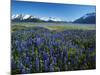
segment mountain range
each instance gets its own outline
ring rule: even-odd
[[[74,23],[78,23],[87,24],[96,24],[96,13],[89,13],[87,14],[86,14],[83,16],[75,20]]]
[[[31,15],[25,14],[27,15],[23,14],[18,14],[16,15],[12,15],[11,19],[13,23],[14,22],[66,22],[68,21],[63,21],[59,18],[51,17],[38,17]],[[96,22],[96,13],[88,13],[79,18],[73,21],[72,23],[76,23],[87,24],[95,24]]]
[[[13,23],[14,22],[60,22],[62,20],[60,18],[50,17],[40,17],[40,18],[35,16],[26,14],[27,15],[23,14],[18,14],[16,15],[12,15],[11,19]]]

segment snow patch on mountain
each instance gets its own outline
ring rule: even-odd
[[[42,17],[39,19],[46,21],[52,20],[53,21],[63,21],[59,18],[51,17]]]
[[[17,15],[12,15],[11,19],[14,20],[14,19],[18,19],[22,20],[35,18],[46,21],[52,20],[53,21],[63,21],[59,18],[53,17],[39,17],[27,14],[15,14]]]
[[[27,15],[29,14],[25,15],[24,14],[23,19],[27,19],[32,15]]]
[[[87,17],[96,16],[96,14],[94,13],[90,13],[85,15],[81,18],[86,19]]]

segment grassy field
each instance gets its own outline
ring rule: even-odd
[[[12,25],[12,31],[23,29],[34,27],[38,26],[41,27],[47,28],[47,29],[60,31],[67,30],[95,30],[96,28],[96,27],[93,23],[92,25],[90,24],[75,24],[61,23],[12,23],[11,27]]]

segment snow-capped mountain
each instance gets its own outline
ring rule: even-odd
[[[95,18],[96,14],[94,13],[89,13],[85,15],[81,18],[85,19],[89,17],[94,16]]]
[[[51,22],[55,21],[53,22],[60,21],[62,20],[60,18],[50,17],[37,17],[32,15],[26,14],[15,14],[17,15],[12,15],[11,19],[13,20],[11,21],[18,22],[35,22],[40,21],[38,22],[42,21],[45,22],[43,21],[48,22],[50,21]]]
[[[18,15],[12,15],[11,19],[19,18],[17,17],[20,15],[16,14]]]
[[[17,19],[18,19],[22,20],[24,16],[25,15],[19,14],[15,14],[17,15],[12,15],[12,20]]]
[[[51,17],[42,17],[39,19],[46,21],[51,21],[49,20],[56,21],[63,21],[59,18]]]
[[[96,22],[96,13],[90,13],[86,14],[78,19],[73,22],[75,23],[82,23],[91,24],[95,24]]]
[[[12,18],[10,19],[15,20],[13,19],[18,19],[22,20],[30,18],[35,18],[37,17],[27,14],[15,14],[17,15],[12,15]]]
[[[23,19],[34,18],[33,16],[29,15],[25,15],[24,14]]]
[[[12,18],[12,22],[37,22],[40,21],[38,22],[43,21],[39,19],[39,18],[32,15],[26,14],[15,14],[17,15],[12,15],[12,16],[11,20]]]

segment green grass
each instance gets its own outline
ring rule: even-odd
[[[69,25],[65,26],[45,26],[45,28],[47,28],[51,30],[62,30],[60,31],[65,30],[95,30],[95,27],[93,26],[76,26]]]
[[[87,25],[89,24],[85,25],[77,24],[78,25],[74,24],[76,25],[72,24],[68,24],[64,25],[63,24],[59,25],[61,24],[55,24],[54,22],[54,26],[52,22],[52,25],[47,25],[51,23],[34,23],[36,24],[32,23],[12,23],[12,30],[11,28],[12,31],[21,30],[29,28],[36,26],[44,27],[45,28],[52,30],[60,31],[67,30],[96,30],[96,26],[94,25]]]

